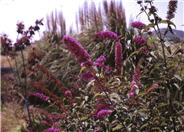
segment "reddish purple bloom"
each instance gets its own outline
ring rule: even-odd
[[[84,81],[88,82],[94,79],[94,74],[90,72],[86,72],[82,73],[81,77]]]
[[[64,96],[70,96],[71,97],[72,96],[72,92],[70,90],[66,90],[64,94],[66,95]]]
[[[135,94],[136,89],[138,89],[141,85],[140,79],[141,77],[140,69],[137,67],[134,72],[134,73],[132,77],[132,81],[130,87],[131,85],[131,89],[130,91],[127,95],[129,96],[127,97],[133,97]]]
[[[81,63],[81,67],[90,67],[94,65],[94,64],[95,63],[90,60],[86,61]]]
[[[122,60],[122,44],[119,42],[116,43],[115,52],[115,68],[117,69],[117,73],[121,74]]]
[[[42,132],[59,132],[59,129],[53,128],[49,128],[47,129],[46,129]]]
[[[131,26],[134,28],[136,28],[140,30],[144,29],[146,26],[144,23],[137,21],[133,22],[132,21]]]
[[[79,63],[89,62],[88,61],[90,60],[90,56],[86,50],[82,47],[80,43],[79,43],[73,38],[69,36],[64,36],[62,42],[63,40],[63,42],[74,56],[76,57]]]
[[[173,18],[174,18],[175,14],[174,13],[176,12],[177,6],[177,2],[179,1],[175,0],[170,0],[169,2],[167,15],[167,19],[170,20]]]
[[[49,99],[50,98],[42,93],[35,92],[30,95],[32,95],[37,97],[43,100],[44,101],[48,102]]]
[[[95,35],[95,39],[106,40],[116,40],[120,38],[121,37],[116,34],[116,33],[109,31],[102,31],[100,32]]]
[[[77,83],[73,82],[72,81],[71,86],[77,89],[79,89],[79,85]]]
[[[136,36],[135,40],[134,40],[136,44],[140,47],[144,46],[146,43],[146,39],[143,37],[139,35],[137,36]]]
[[[97,104],[95,108],[95,109],[97,112],[97,114],[100,110],[104,109],[108,109],[112,107],[110,106],[112,105],[106,104],[99,103],[101,104]]]
[[[97,58],[96,62],[101,63],[105,63],[106,62],[106,58],[103,56],[99,56],[101,57]]]
[[[108,110],[100,110],[97,114],[97,118],[104,118],[106,116],[110,115],[112,113]]]
[[[9,54],[9,51],[12,51],[12,42],[8,37],[6,34],[3,34],[0,38],[1,38],[0,42],[1,40],[1,46],[4,54],[7,55]]]
[[[23,26],[25,25],[21,22],[17,24],[17,32],[21,34],[22,34],[25,26]]]
[[[134,92],[130,92],[127,94],[128,98],[133,97],[134,97]]]
[[[149,8],[150,13],[155,14],[153,13],[157,12],[157,8],[156,10],[155,6],[151,6],[151,8]]]
[[[40,122],[40,123],[44,125],[49,125],[47,121],[43,120]]]
[[[157,88],[160,86],[157,84],[153,84],[152,87]]]

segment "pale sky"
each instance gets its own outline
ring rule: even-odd
[[[61,9],[66,20],[67,27],[68,29],[71,25],[75,26],[75,19],[76,11],[77,13],[79,7],[83,5],[84,0],[0,0],[0,34],[2,33],[6,33],[11,39],[15,41],[17,33],[16,32],[16,26],[17,22],[23,22],[27,28],[31,25],[34,25],[35,20],[38,19],[44,18],[46,21],[46,16],[57,9],[59,12]],[[147,22],[144,15],[142,15],[136,19],[135,16],[139,13],[140,9],[139,5],[136,2],[136,0],[122,0],[123,5],[125,9],[127,20],[127,24],[131,15],[135,20],[140,20],[146,23]],[[184,24],[184,0],[179,0],[176,17],[173,20],[177,26],[177,29],[182,30],[184,31],[184,26],[180,26]],[[155,5],[158,9],[159,10],[159,14],[165,18],[167,10],[168,2],[168,0],[154,0]],[[104,0],[86,0],[89,1],[93,1],[97,4],[103,1]],[[42,31],[46,28],[45,27],[41,27]],[[38,39],[39,37],[37,34],[36,38]],[[46,26],[46,22],[44,22],[45,24]]]

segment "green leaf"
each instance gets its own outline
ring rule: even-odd
[[[153,127],[152,130],[160,130],[158,131],[162,130],[158,127]]]
[[[151,16],[152,14],[152,12],[150,12],[149,11],[148,16]]]
[[[146,124],[142,125],[140,129],[143,129],[149,125],[148,123],[144,123]]]
[[[147,43],[148,45],[157,41],[159,41],[159,39],[155,38],[153,39],[151,39],[147,41]]]
[[[89,118],[87,117],[81,117],[80,120],[83,121],[87,120]]]
[[[166,46],[166,48],[170,55],[171,54],[172,54],[170,46]]]
[[[80,74],[87,68],[85,67],[81,67],[79,75]]]
[[[123,126],[120,124],[116,126],[117,127],[112,128],[112,131],[120,130]]]
[[[167,124],[168,123],[162,122],[160,126],[166,126]]]
[[[160,106],[161,107],[167,106],[169,104],[165,103],[161,103]]]
[[[150,28],[152,28],[156,25],[152,24],[148,24],[144,29],[143,32],[145,32]]]
[[[134,55],[139,53],[139,51],[134,51],[134,52],[130,54],[129,58],[133,56]]]
[[[159,23],[167,24],[172,25],[176,28],[176,25],[172,22],[168,20],[161,20]]]
[[[101,93],[97,93],[94,95],[94,99],[95,98],[99,96],[105,96],[105,94]]]

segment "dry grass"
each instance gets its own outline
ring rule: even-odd
[[[9,67],[10,65],[9,65],[9,62],[11,63],[12,66],[14,66],[14,61],[11,58],[9,58],[7,56],[3,56],[1,55],[0,59],[1,67]],[[9,60],[8,60],[9,59]],[[8,61],[9,61],[9,62]]]
[[[2,106],[1,117],[1,124],[2,126],[1,131],[4,132],[21,132],[21,128],[26,124],[24,120],[23,119],[24,115],[25,117],[25,112],[19,104],[12,102],[11,103],[7,103]]]

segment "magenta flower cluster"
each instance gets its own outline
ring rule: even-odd
[[[43,100],[44,101],[48,102],[49,99],[50,98],[42,93],[36,92],[31,94],[31,95],[35,96]]]
[[[71,97],[72,96],[72,92],[70,90],[66,90],[64,94],[66,96],[70,96]]]
[[[134,41],[139,47],[143,47],[146,43],[146,39],[143,37],[139,35],[137,36],[136,37]]]
[[[81,74],[81,78],[85,81],[88,82],[94,79],[94,74],[91,72],[85,72]]]
[[[107,116],[111,114],[111,111],[103,109],[104,110],[100,110],[97,114],[97,118],[105,118],[103,117]]]
[[[116,33],[109,31],[100,31],[102,32],[98,32],[95,36],[95,39],[106,40],[116,40],[120,38],[122,36],[118,36]]]
[[[136,28],[140,30],[144,29],[146,26],[145,24],[139,21],[134,21],[136,22],[132,22],[131,25],[133,28]]]
[[[94,66],[97,66],[97,68],[102,69],[103,69],[106,71],[104,72],[108,74],[109,73],[111,69],[103,63],[107,62],[106,61],[106,58],[103,56],[99,56],[101,57],[97,58],[96,62],[94,62]]]
[[[69,36],[64,36],[62,42],[63,40],[63,42],[74,56],[76,57],[79,63],[84,63],[90,61],[91,61],[90,56],[87,51],[83,48],[81,44],[79,43],[73,38]]]
[[[141,79],[140,69],[138,68],[136,68],[132,77],[132,81],[130,87],[131,85],[131,89],[129,93],[128,92],[128,97],[133,97],[135,94],[136,89],[140,87],[141,86],[140,77]]]
[[[43,131],[44,132],[59,132],[59,129],[53,128],[49,128]]]
[[[159,86],[157,83],[155,85],[154,83],[151,87],[151,91],[154,91],[156,87],[157,89]]]
[[[50,124],[46,121],[44,120],[43,119],[40,123],[44,125],[48,125]]]
[[[117,42],[115,48],[115,67],[117,71],[117,73],[121,74],[122,60],[122,44],[119,42]]]
[[[152,87],[157,88],[160,86],[157,84],[153,84]]]
[[[99,56],[101,57],[97,58],[96,62],[101,63],[105,63],[106,62],[106,58],[103,56]]]

